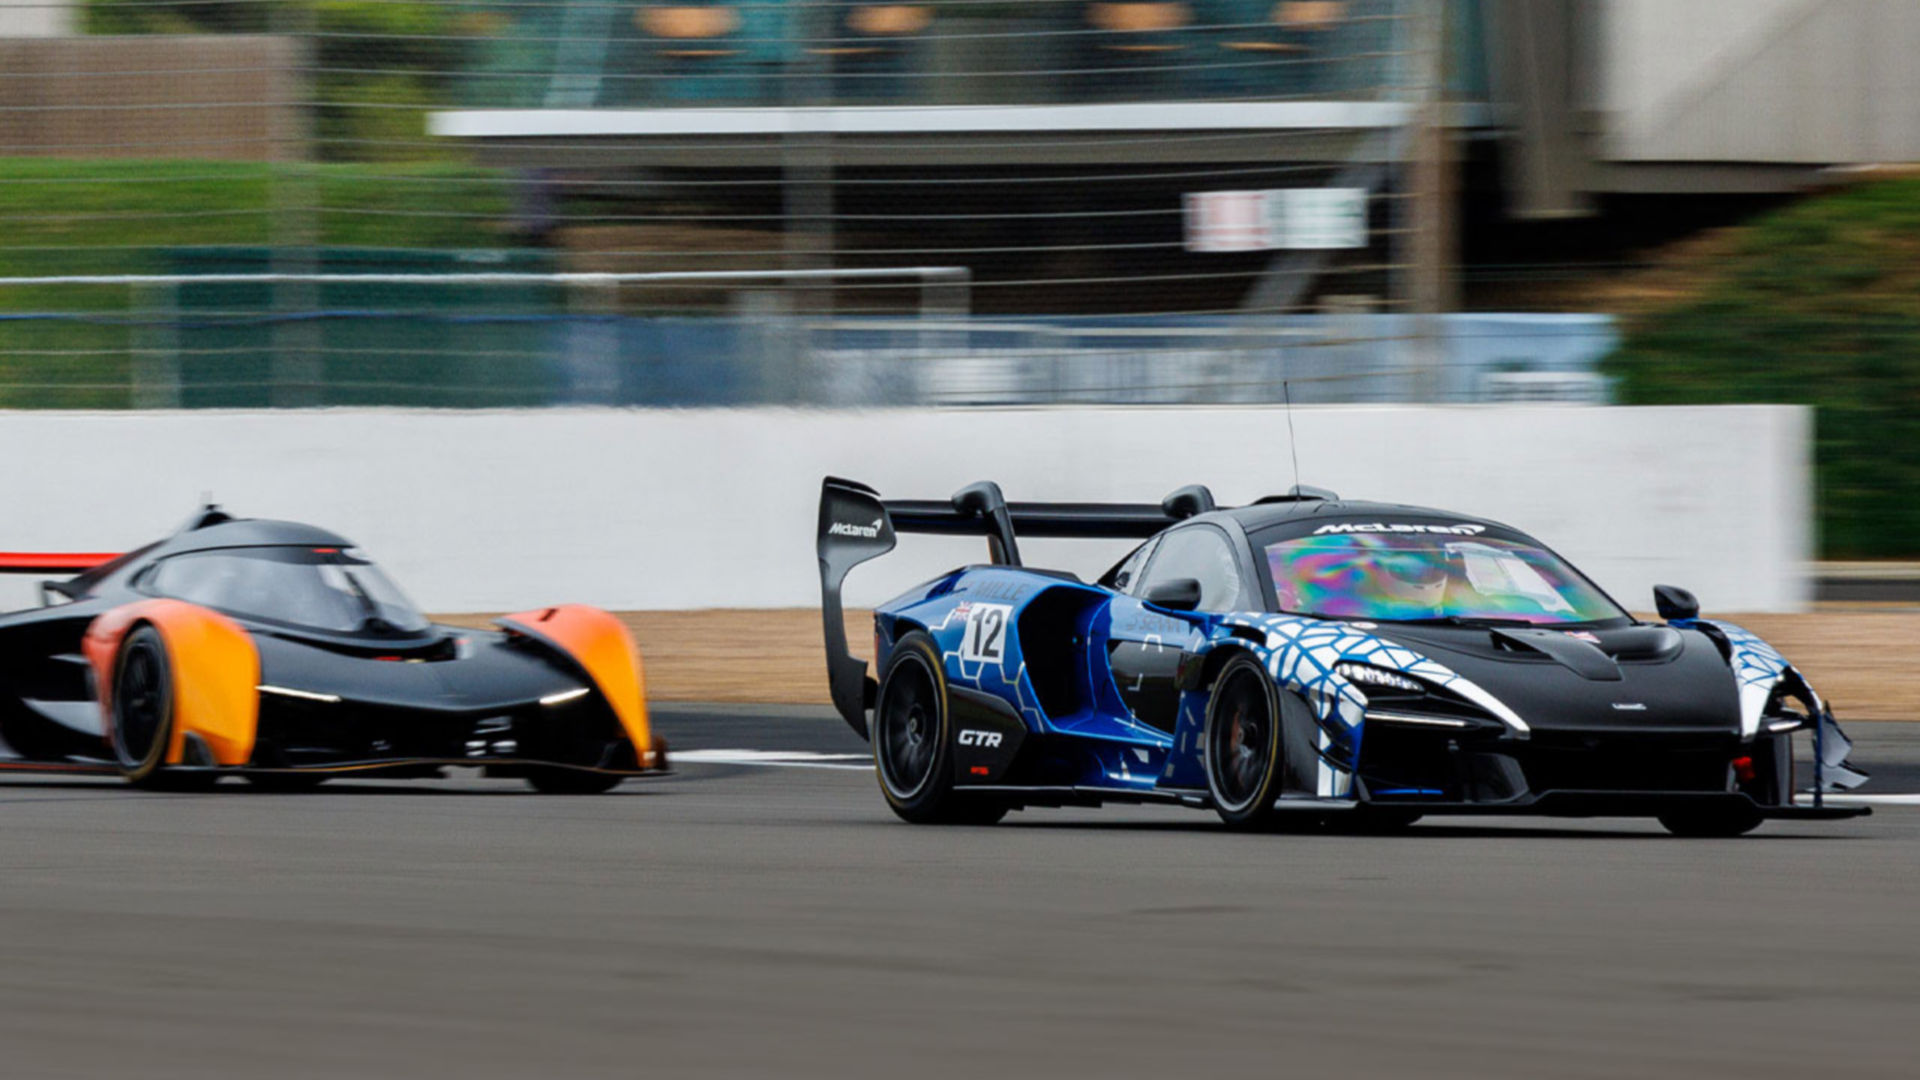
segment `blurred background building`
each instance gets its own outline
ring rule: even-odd
[[[1909,271],[1914,187],[1894,165],[1920,158],[1920,5],[1863,0],[1371,0],[688,0],[3,0],[0,35],[0,401],[16,406],[979,404],[1031,403],[1792,401],[1818,403],[1825,542],[1837,553],[1880,553],[1919,511],[1889,506],[1888,488],[1920,475]]]

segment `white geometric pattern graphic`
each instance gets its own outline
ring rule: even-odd
[[[1757,735],[1766,705],[1776,687],[1793,669],[1780,653],[1758,636],[1735,624],[1714,620],[1694,620],[1716,627],[1725,635],[1731,647],[1730,663],[1739,689],[1743,738]],[[1823,710],[1818,698],[1814,695],[1815,712]],[[1814,694],[1809,685],[1806,692]]]
[[[1528,725],[1506,705],[1469,680],[1417,652],[1346,624],[1292,616],[1263,614],[1237,614],[1221,617],[1221,624],[1257,630],[1265,634],[1264,648],[1256,648],[1277,684],[1303,698],[1323,724],[1336,720],[1351,736],[1363,726],[1368,699],[1362,689],[1338,673],[1337,665],[1343,662],[1361,663],[1413,676],[1464,697],[1509,725],[1519,738],[1529,735]],[[1351,775],[1334,769],[1321,761],[1320,795],[1338,797],[1349,794]]]

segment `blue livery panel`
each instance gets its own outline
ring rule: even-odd
[[[1315,757],[1311,772],[1289,795],[1350,800],[1364,729],[1367,694],[1335,669],[1346,660],[1417,676],[1477,702],[1524,737],[1525,725],[1496,699],[1450,670],[1414,651],[1339,622],[1266,614],[1213,615],[1161,610],[1133,597],[1042,572],[998,566],[959,569],[889,601],[876,610],[876,638],[882,670],[901,635],[916,629],[930,634],[941,652],[947,683],[965,715],[984,716],[982,709],[1018,720],[1028,759],[1009,773],[1003,752],[993,763],[964,752],[956,755],[956,783],[1098,789],[1118,793],[1205,791],[1203,740],[1210,692],[1205,675],[1229,648],[1253,655],[1281,689],[1304,700],[1312,716]],[[992,738],[961,718],[963,752],[968,740]]]
[[[915,628],[929,633],[942,653],[949,690],[987,695],[1008,707],[1043,749],[1022,779],[1047,786],[1090,786],[1122,791],[1151,791],[1159,780],[1174,742],[1172,718],[1180,703],[1174,684],[1181,658],[1205,644],[1205,617],[1177,617],[1150,609],[1136,599],[1049,575],[994,566],[959,570],[882,605],[876,613],[880,665],[883,669],[899,636]],[[1165,701],[1166,721],[1156,727],[1154,707]],[[981,776],[961,775],[959,782],[980,782]],[[1116,655],[1119,671],[1133,677],[1116,681]]]

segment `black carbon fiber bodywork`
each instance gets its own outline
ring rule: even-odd
[[[538,766],[637,774],[643,766],[611,705],[572,657],[528,634],[431,624],[405,631],[373,622],[357,631],[339,632],[300,625],[299,620],[221,612],[249,634],[259,658],[259,710],[252,757],[241,771],[366,771],[421,775],[447,765],[481,766],[506,775]],[[95,618],[124,605],[159,598],[152,571],[171,557],[227,549],[303,547],[326,551],[351,549],[349,540],[322,529],[298,523],[234,519],[209,508],[172,536],[44,589],[48,606],[0,615],[0,768],[112,770],[115,756],[108,745],[92,669],[82,655],[82,639]]]

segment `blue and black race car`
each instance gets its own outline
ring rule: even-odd
[[[1390,828],[1429,814],[1491,813],[1650,816],[1681,836],[1745,834],[1768,818],[1839,818],[1867,811],[1825,803],[1823,792],[1865,779],[1845,765],[1849,744],[1809,682],[1764,641],[1732,624],[1702,619],[1691,593],[1663,585],[1654,595],[1663,624],[1642,622],[1536,539],[1496,522],[1426,508],[1350,501],[1311,488],[1223,510],[1204,487],[1183,488],[1156,505],[1008,504],[994,483],[973,484],[947,501],[886,501],[860,483],[830,478],[823,485],[817,538],[830,685],[838,711],[873,747],[881,788],[892,810],[910,822],[993,822],[1015,807],[1161,801],[1212,809],[1232,827],[1271,827],[1290,822]],[[879,606],[875,613],[877,681],[848,650],[840,589],[852,567],[892,550],[898,532],[984,535],[992,563],[955,569]],[[1096,582],[1021,565],[1019,536],[1137,538],[1144,542]],[[1804,735],[1813,753],[1796,765],[1793,742]]]

